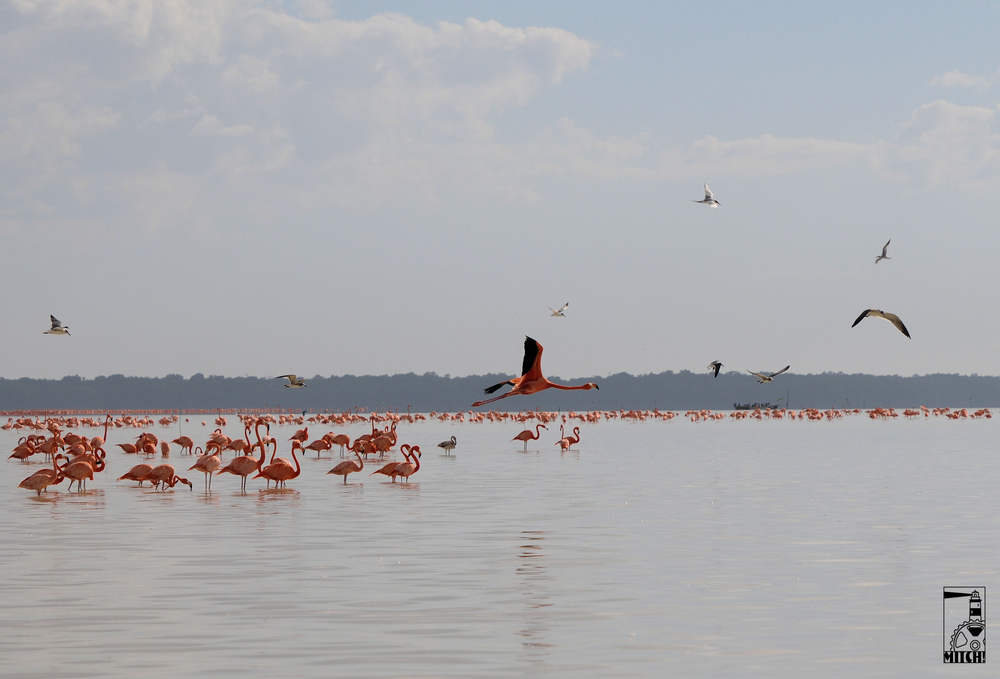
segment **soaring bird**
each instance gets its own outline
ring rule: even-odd
[[[875,259],[875,264],[878,264],[880,260],[887,259],[892,259],[887,256],[887,249],[891,240],[891,238],[885,245],[882,250],[882,254]]]
[[[864,318],[869,316],[873,317],[882,318],[890,322],[901,332],[908,338],[912,338],[901,320],[897,315],[876,309],[867,309],[860,315],[852,325],[852,328],[859,324]]]
[[[568,308],[569,304],[567,301],[559,310],[557,310],[550,308],[551,316],[558,317],[565,317],[564,311]]]
[[[68,326],[64,326],[61,321],[50,315],[51,326],[50,330],[42,332],[43,334],[60,335],[71,335],[68,331]]]
[[[551,388],[566,390],[582,390],[599,389],[598,385],[591,383],[575,386],[564,386],[550,382],[542,375],[541,366],[541,359],[544,348],[535,340],[526,336],[524,344],[524,354],[521,377],[505,381],[489,387],[484,390],[484,394],[491,394],[508,384],[514,386],[511,391],[494,398],[473,403],[471,407],[477,407],[500,400],[513,395],[530,395]]]
[[[778,371],[774,373],[768,374],[756,373],[751,371],[747,371],[759,379],[759,383],[772,382],[774,377],[783,373],[788,370],[791,366],[786,366],[785,368]]]
[[[299,388],[307,386],[302,379],[298,378],[293,374],[288,374],[286,375],[279,376],[275,379],[287,378],[289,380],[289,384],[283,385],[287,388]]]
[[[720,204],[717,200],[714,199],[713,194],[706,183],[704,186],[705,194],[705,199],[698,201],[691,201],[693,202],[710,205],[713,208],[718,208]]]
[[[716,379],[723,365],[721,362],[716,360],[709,364],[707,367],[710,371],[714,369],[714,376]]]

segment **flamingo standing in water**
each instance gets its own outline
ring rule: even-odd
[[[88,461],[73,461],[63,467],[57,467],[57,471],[70,480],[69,488],[71,489],[73,481],[77,483],[79,492],[84,488],[83,483],[87,480],[93,480],[95,471],[99,472],[104,470],[104,462],[101,458],[97,460],[99,468],[91,465]],[[56,459],[69,459],[61,454],[57,454],[54,459],[54,464]]]
[[[42,469],[36,472],[22,481],[18,487],[36,491],[38,496],[51,485],[57,485],[63,481],[65,477],[58,468],[55,458],[53,458],[53,469]]]
[[[211,492],[211,480],[213,473],[221,467],[221,461],[220,456],[222,448],[216,447],[215,452],[203,455],[195,463],[189,470],[196,470],[205,474],[205,488],[206,492]]]
[[[266,451],[259,433],[260,422],[256,423],[258,441],[260,441],[261,457],[258,461],[251,456],[237,456],[229,464],[218,471],[217,476],[227,472],[241,477],[241,492],[246,492],[246,480],[250,473],[258,472],[263,468],[266,457]],[[247,436],[251,427],[247,426],[246,430]]]
[[[595,383],[573,386],[566,386],[553,383],[548,380],[542,375],[541,366],[541,359],[544,348],[535,340],[526,336],[524,344],[524,354],[521,377],[505,381],[489,387],[484,390],[484,394],[491,394],[508,384],[514,386],[511,391],[494,398],[473,403],[471,407],[477,407],[500,400],[513,395],[530,395],[551,388],[563,390],[581,390],[600,389]]]
[[[520,440],[524,442],[524,450],[526,453],[526,448],[528,440],[536,440],[540,438],[540,428],[544,428],[547,430],[546,426],[542,424],[537,424],[534,433],[529,429],[524,430],[514,437],[511,441]]]
[[[295,465],[295,469],[285,458],[279,458],[260,470],[254,478],[265,477],[269,482],[273,480],[277,486],[284,487],[285,482],[298,477],[301,472],[301,467],[295,454],[296,449],[302,450],[301,444],[297,441],[293,441],[291,452]],[[275,441],[275,448],[272,454],[272,461],[276,452],[277,446]]]
[[[572,435],[564,435],[556,445],[560,445],[562,450],[569,450],[573,444],[578,443],[580,439],[579,437],[580,427],[574,427]]]
[[[410,448],[411,456],[408,456],[408,462],[402,463],[396,468],[395,473],[407,482],[410,476],[420,470],[420,460],[421,452],[419,446],[413,446]]]
[[[362,471],[364,466],[364,462],[359,451],[354,449],[358,461],[350,460],[346,460],[336,465],[334,468],[327,472],[327,474],[342,475],[346,486],[348,474]]]
[[[450,440],[439,443],[437,447],[444,449],[447,455],[456,448],[457,444],[457,439],[454,435],[450,437]]]

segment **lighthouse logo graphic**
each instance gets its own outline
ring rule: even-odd
[[[985,607],[986,587],[944,587],[943,592],[943,619],[944,663],[986,663],[986,611]]]

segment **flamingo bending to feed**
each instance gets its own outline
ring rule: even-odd
[[[489,387],[484,390],[484,394],[491,394],[508,384],[514,386],[511,391],[494,398],[473,403],[471,407],[477,407],[500,400],[513,395],[530,395],[551,388],[563,390],[582,390],[599,389],[598,385],[594,383],[574,386],[566,386],[553,383],[548,380],[542,375],[541,366],[541,359],[544,348],[535,340],[526,336],[524,344],[524,355],[521,377],[505,381]]]
[[[134,466],[122,476],[117,479],[118,481],[123,480],[136,480],[140,486],[147,476],[153,469],[152,465],[146,464],[140,464]]]
[[[361,472],[364,466],[364,462],[359,451],[356,448],[354,451],[358,461],[350,460],[346,460],[336,465],[334,468],[327,472],[327,474],[339,475],[343,476],[345,486],[347,482],[347,478],[350,473]]]
[[[180,477],[176,475],[174,467],[168,464],[164,464],[156,467],[144,478],[148,480],[161,490],[165,490],[168,487],[172,488],[179,482],[189,485],[189,489],[193,490],[193,485],[189,480]]]
[[[194,441],[190,437],[184,436],[179,436],[179,437],[170,442],[177,444],[181,447],[181,454],[188,454],[192,454],[193,449],[194,445]]]
[[[511,441],[520,440],[524,442],[524,451],[526,451],[527,442],[530,440],[536,440],[540,438],[540,428],[544,428],[547,430],[546,426],[542,424],[537,424],[534,433],[529,429],[524,430],[514,437]]]

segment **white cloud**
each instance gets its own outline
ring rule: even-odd
[[[957,70],[953,70],[939,76],[935,76],[930,80],[929,84],[933,86],[941,86],[949,88],[953,88],[974,89],[982,93],[988,91],[994,82],[1000,82],[1000,70],[989,78],[982,76],[965,74]]]
[[[190,133],[194,136],[214,136],[237,137],[254,133],[254,127],[245,124],[231,125],[227,126],[220,124],[217,117],[213,115],[205,114],[194,127]]]

